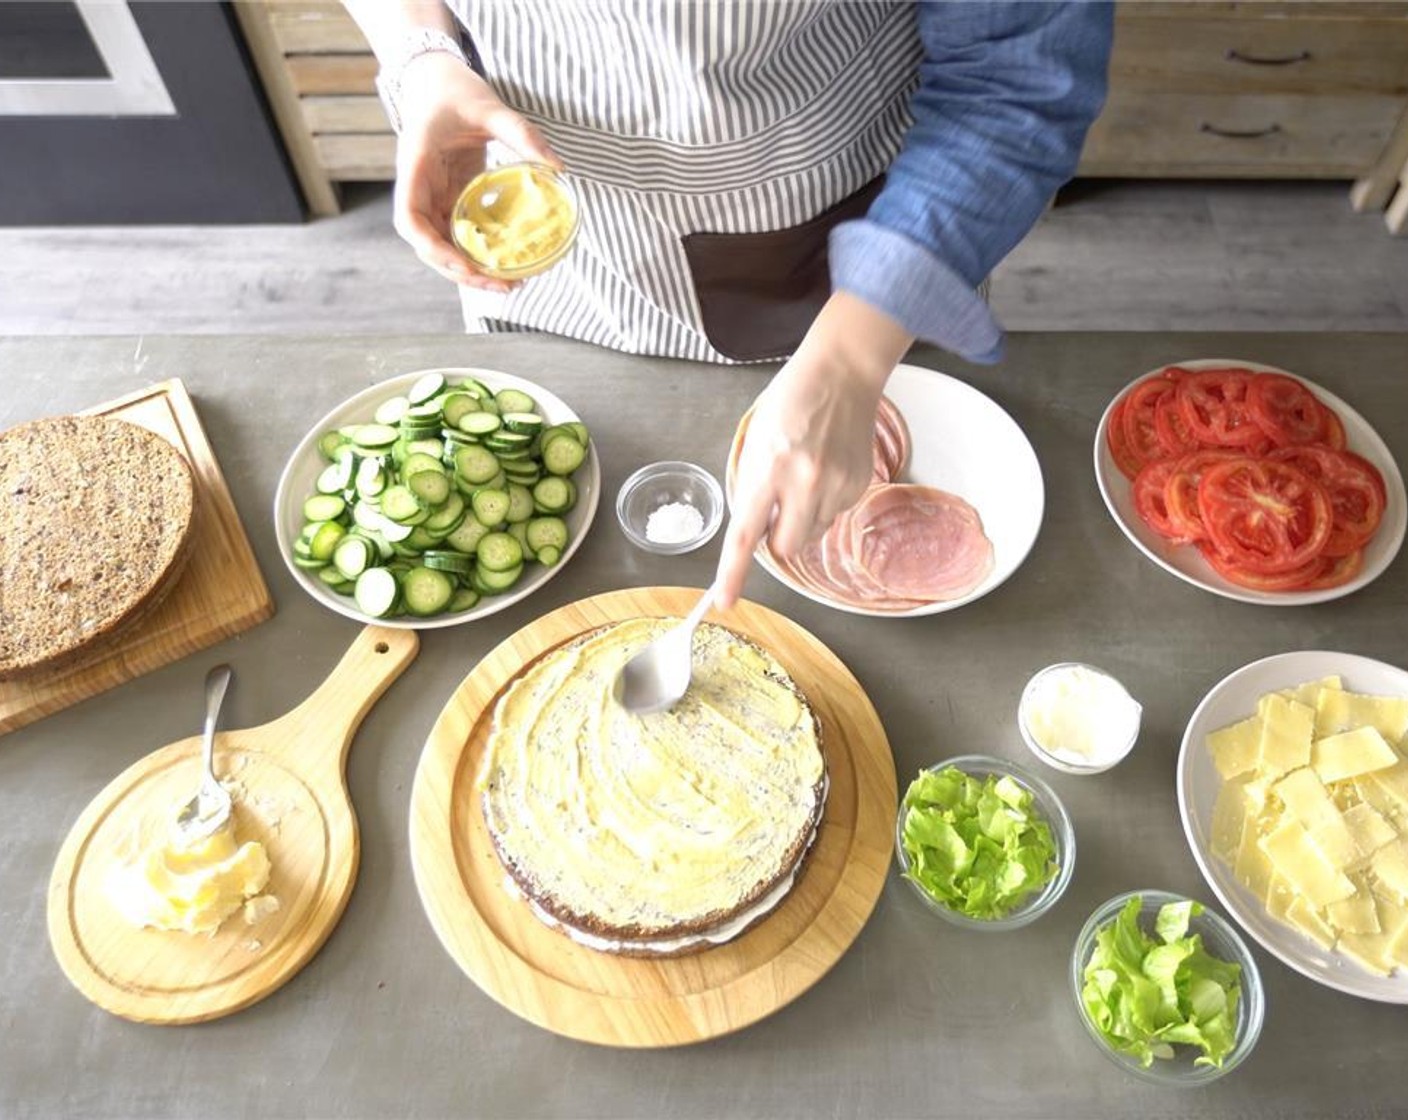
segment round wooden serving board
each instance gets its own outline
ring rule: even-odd
[[[410,832],[412,861],[419,892],[433,926],[451,956],[480,987],[510,1010],[541,1027],[584,1041],[623,1047],[663,1047],[696,1042],[733,1031],[764,1018],[808,989],[836,962],[862,929],[882,889],[890,865],[897,787],[890,747],[874,708],[844,665],[810,633],[775,612],[745,601],[713,619],[756,641],[775,655],[806,695],[820,719],[830,788],[818,835],[794,888],[778,908],[738,939],[697,953],[669,959],[633,959],[587,949],[548,927],[505,888],[505,877],[486,831],[476,779],[496,700],[507,685],[539,657],[590,630],[639,616],[683,616],[699,597],[698,589],[646,588],[599,595],[558,609],[517,632],[483,659],[457,689],[434,726],[418,767],[412,797]]]
[[[104,888],[113,869],[163,838],[175,811],[192,796],[200,777],[199,736],[168,745],[128,767],[87,806],[62,846],[50,882],[47,911],[50,939],[63,972],[86,997],[113,1014],[144,1023],[181,1024],[213,1019],[244,1008],[279,988],[315,954],[340,918],[353,888],[359,859],[358,827],[345,782],[345,763],[350,743],[365,714],[417,654],[416,632],[369,626],[362,631],[327,680],[295,710],[261,727],[217,733],[216,770],[222,781],[234,782],[236,840],[258,840],[266,846],[272,867],[267,892],[278,898],[279,909],[250,927],[237,912],[211,936],[135,928],[120,915]]]

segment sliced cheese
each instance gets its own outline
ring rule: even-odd
[[[1362,727],[1373,727],[1389,743],[1398,743],[1408,731],[1408,698],[1381,697],[1336,690],[1324,690],[1316,696],[1315,736],[1319,738]]]
[[[1260,841],[1260,845],[1274,868],[1317,910],[1337,900],[1349,897],[1355,893],[1354,885],[1343,872],[1333,867],[1315,846],[1306,830],[1294,819],[1286,819],[1272,832]]]
[[[1381,848],[1371,857],[1369,865],[1377,883],[1398,901],[1408,901],[1408,841],[1399,838]]]
[[[1342,819],[1338,816],[1308,830],[1312,844],[1334,869],[1344,871],[1362,864],[1364,857]]]
[[[1342,819],[1362,856],[1368,857],[1396,837],[1397,832],[1380,813],[1368,804],[1361,802],[1352,805],[1342,813]]]
[[[1390,767],[1376,771],[1366,776],[1386,797],[1396,807],[1395,816],[1401,816],[1408,811],[1408,762],[1400,762]]]
[[[1311,750],[1310,763],[1323,783],[1331,783],[1392,767],[1400,761],[1397,754],[1376,728],[1365,726],[1316,739]]]
[[[1267,894],[1264,901],[1268,913],[1274,918],[1281,921],[1286,921],[1286,914],[1290,906],[1298,896],[1284,878],[1277,873],[1273,872],[1270,879]]]
[[[1323,949],[1331,949],[1335,943],[1335,933],[1321,918],[1313,907],[1308,904],[1303,896],[1297,895],[1288,908],[1285,917],[1286,922],[1310,938]]]
[[[1391,937],[1388,948],[1388,956],[1397,966],[1408,969],[1408,921],[1405,921],[1396,933]]]
[[[1312,768],[1302,767],[1292,771],[1275,783],[1271,790],[1304,827],[1311,829],[1339,819],[1340,813],[1325,786]]]
[[[1377,900],[1375,911],[1380,930],[1370,933],[1345,932],[1340,935],[1336,947],[1347,956],[1368,970],[1383,975],[1389,975],[1396,965],[1393,948],[1408,922],[1408,913],[1400,907]]]
[[[1262,697],[1258,705],[1258,712],[1261,718],[1261,733],[1258,757],[1258,768],[1272,774],[1284,773],[1310,763],[1315,716],[1314,709],[1274,693]]]
[[[1319,694],[1322,689],[1331,689],[1338,690],[1342,688],[1342,682],[1339,675],[1331,675],[1316,681],[1307,682],[1291,688],[1280,690],[1278,694],[1316,709]]]
[[[1258,831],[1254,822],[1249,820],[1244,827],[1234,866],[1234,877],[1259,900],[1265,901],[1270,891],[1273,869],[1270,859],[1260,846]]]
[[[1207,736],[1206,743],[1216,768],[1223,779],[1228,780],[1256,769],[1260,749],[1261,723],[1259,717],[1254,716],[1213,732]]]
[[[1326,916],[1329,924],[1338,930],[1346,933],[1373,934],[1381,932],[1377,906],[1372,896],[1362,888],[1359,893],[1352,897],[1331,903],[1326,909]]]
[[[1397,830],[1402,830],[1402,819],[1406,808],[1372,775],[1364,775],[1352,780],[1352,785],[1362,802],[1371,807],[1388,821]]]
[[[1235,863],[1243,832],[1251,817],[1245,791],[1245,781],[1236,780],[1224,782],[1219,790],[1214,806],[1211,825],[1210,850],[1215,857],[1230,865]]]

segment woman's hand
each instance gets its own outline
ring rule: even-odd
[[[897,322],[844,291],[831,297],[798,349],[760,396],[747,430],[735,480],[733,512],[720,557],[717,606],[727,609],[740,595],[753,552],[766,534],[776,554],[792,556],[859,498],[872,476],[875,415],[883,386],[912,339]]]
[[[485,144],[497,139],[522,158],[561,168],[561,163],[536,128],[502,102],[485,81],[457,59],[439,52],[419,56],[408,66],[401,80],[399,105],[403,126],[397,148],[397,172],[393,205],[395,230],[415,251],[420,260],[443,277],[469,287],[506,292],[514,285],[481,274],[456,247],[450,237],[450,218],[457,197],[469,180],[485,168]]]

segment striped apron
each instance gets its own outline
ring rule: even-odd
[[[825,286],[825,231],[836,221],[863,214],[910,123],[908,104],[922,54],[912,4],[863,0],[451,0],[489,82],[503,101],[539,126],[575,180],[583,215],[579,239],[566,260],[505,296],[461,288],[469,330],[545,330],[628,352],[707,361],[753,360],[786,354],[801,337],[724,341],[746,314],[732,294],[771,268],[783,290],[805,269]],[[491,145],[491,164],[513,157]]]

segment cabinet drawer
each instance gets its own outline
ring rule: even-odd
[[[1408,18],[1365,20],[1318,18],[1273,19],[1236,17],[1228,18],[1174,19],[1145,17],[1137,7],[1117,21],[1110,82],[1114,89],[1204,93],[1381,93],[1408,96]]]
[[[1113,91],[1103,113],[1090,130],[1078,173],[1088,176],[1257,177],[1348,178],[1364,173],[1380,154],[1406,105],[1403,98],[1369,95],[1220,95]]]

